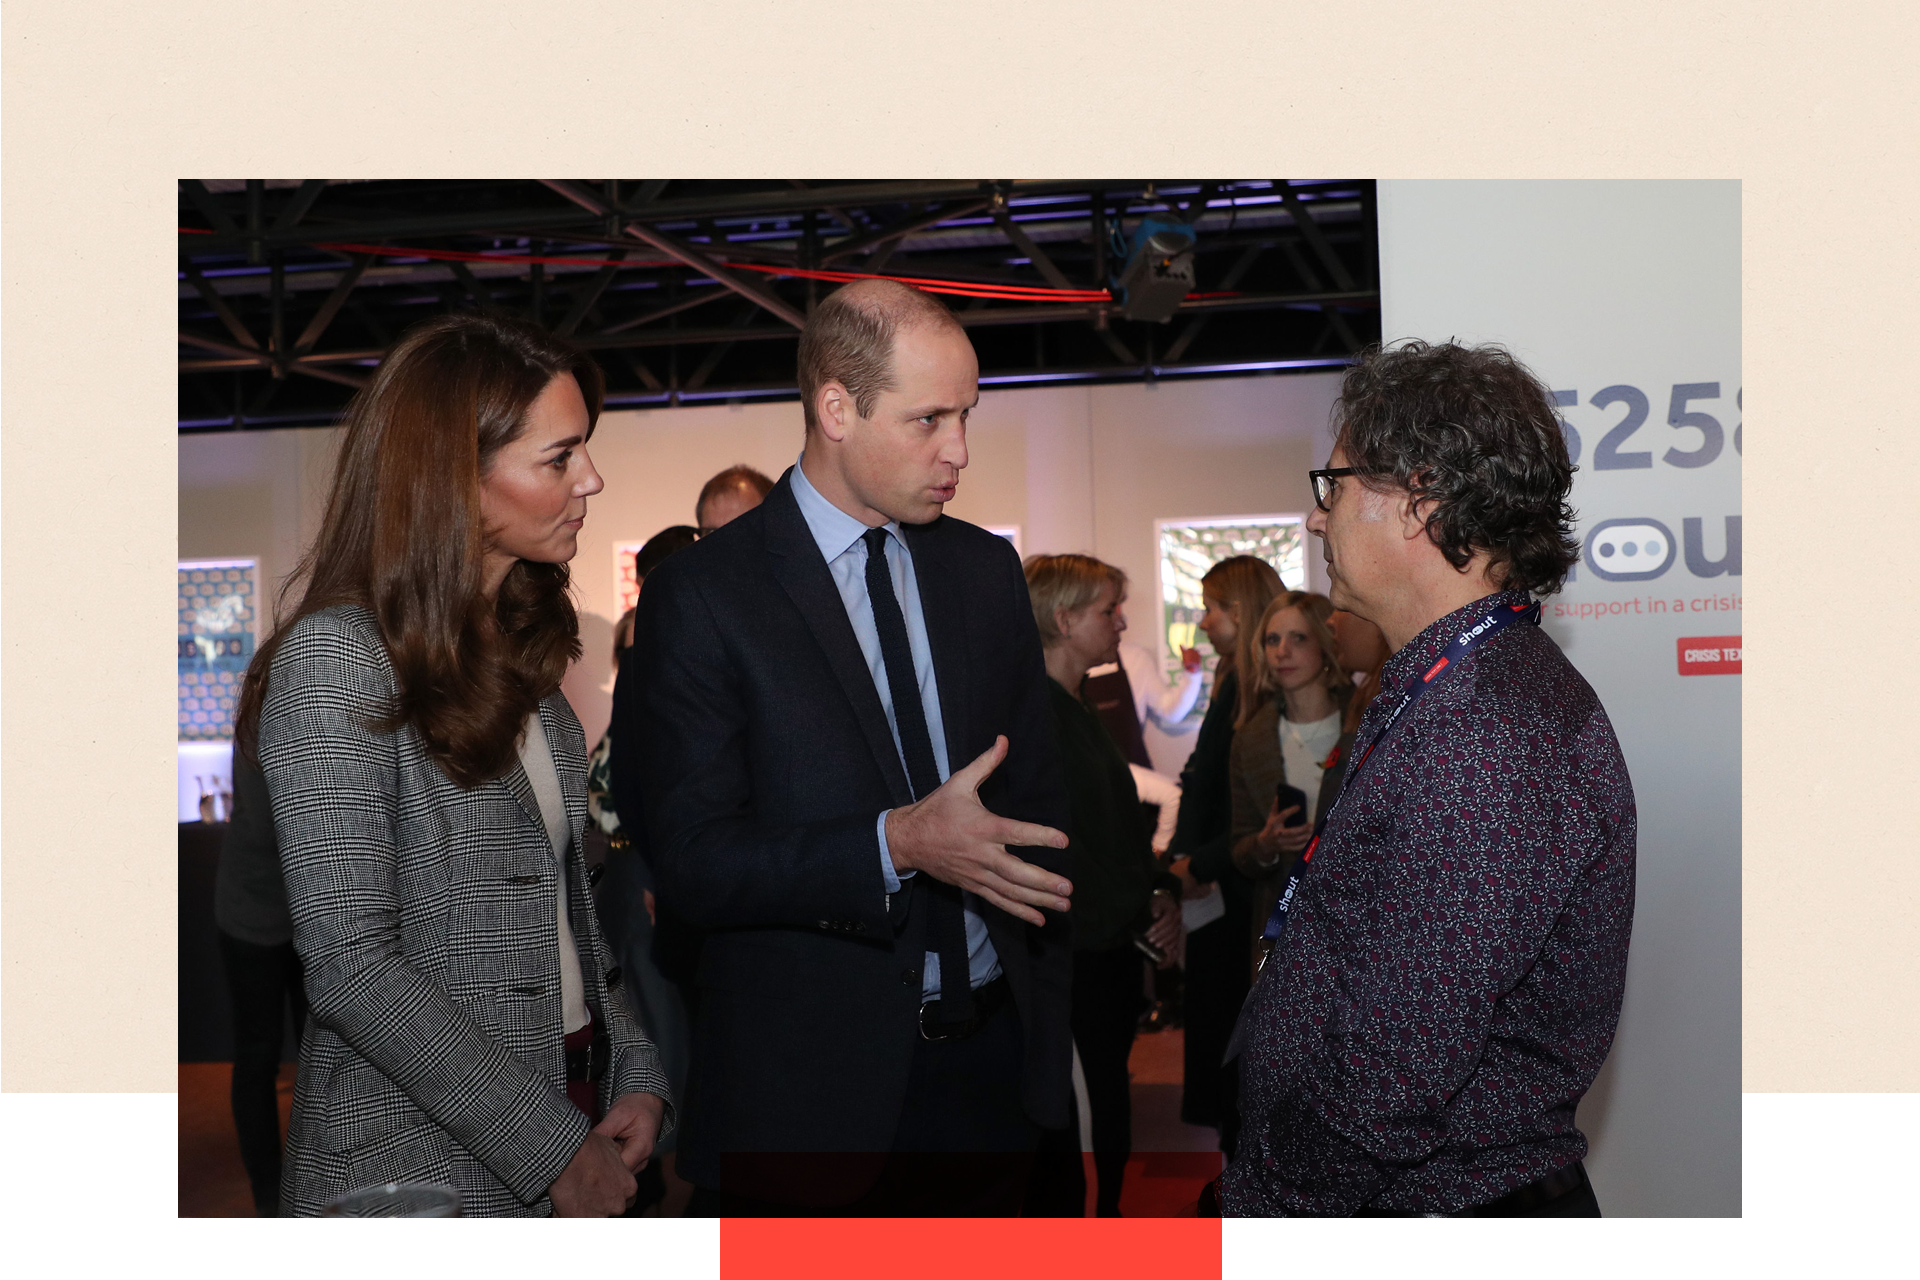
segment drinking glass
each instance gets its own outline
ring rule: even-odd
[[[456,1189],[442,1184],[413,1181],[363,1187],[346,1193],[325,1205],[324,1216],[366,1217],[461,1217],[461,1199]]]

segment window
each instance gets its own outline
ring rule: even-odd
[[[257,559],[178,561],[178,738],[184,742],[230,741],[241,681],[255,650],[257,622]]]
[[[1162,606],[1161,655],[1168,681],[1178,680],[1182,647],[1199,648],[1210,677],[1219,660],[1197,625],[1204,611],[1200,579],[1218,561],[1236,555],[1253,555],[1272,564],[1288,588],[1305,588],[1304,516],[1293,514],[1156,521]],[[1205,698],[1195,706],[1195,716],[1205,710]]]

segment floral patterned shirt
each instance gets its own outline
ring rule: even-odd
[[[1455,636],[1493,603],[1526,604],[1525,593],[1501,593],[1438,620],[1385,664],[1381,696],[1365,711],[1344,789],[1273,953],[1244,1010],[1240,1146],[1220,1185],[1223,1213],[1254,1216],[1342,1215],[1364,1208],[1444,1214],[1497,1199],[1585,1156],[1574,1110],[1608,1054],[1620,1012],[1634,900],[1636,815],[1631,783],[1611,725],[1593,690],[1538,626],[1513,626],[1482,644],[1408,710],[1356,778],[1351,771],[1413,680],[1419,680]]]

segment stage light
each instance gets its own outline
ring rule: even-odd
[[[1116,256],[1122,257],[1123,265],[1113,282],[1120,297],[1122,315],[1129,320],[1165,322],[1171,318],[1179,304],[1194,287],[1194,228],[1190,223],[1166,216],[1147,216],[1116,247]]]

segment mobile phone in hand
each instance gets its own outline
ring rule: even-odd
[[[1279,813],[1284,814],[1291,808],[1297,807],[1298,811],[1294,818],[1285,824],[1290,827],[1303,825],[1310,822],[1310,810],[1305,792],[1283,781],[1277,785],[1276,796]]]

